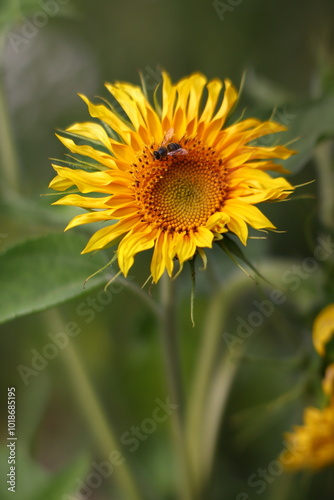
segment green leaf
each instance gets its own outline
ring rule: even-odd
[[[295,150],[297,154],[282,162],[283,166],[294,174],[300,171],[313,156],[315,147],[322,139],[334,138],[334,95],[330,94],[322,97],[316,100],[311,100],[299,105],[287,105],[270,112],[268,109],[266,113],[255,112],[253,113],[247,112],[246,116],[257,116],[262,115],[262,119],[268,119],[272,113],[271,119],[287,127],[287,131],[265,136],[258,139],[257,144],[264,147],[271,146],[277,144],[287,144],[291,149]]]
[[[248,95],[256,102],[268,107],[276,107],[292,101],[294,97],[293,94],[270,79],[262,75],[258,74],[253,70],[251,70],[246,72],[245,77],[245,85],[244,92]]]
[[[0,256],[0,287],[2,294],[0,317],[0,323],[31,313],[41,311],[80,296],[98,287],[106,282],[110,276],[99,274],[88,281],[84,290],[83,286],[85,281],[88,277],[106,264],[107,260],[103,252],[98,252],[94,255],[81,255],[80,253],[87,242],[87,237],[74,233],[62,233],[60,234],[51,234],[23,242],[4,251]]]
[[[288,131],[284,133],[284,141],[294,140],[299,139],[290,146],[299,153],[284,162],[284,166],[293,173],[297,172],[310,160],[313,155],[313,150],[317,143],[323,139],[334,137],[334,95],[327,95],[317,100],[309,102],[297,107],[290,107],[286,109],[285,118],[282,119],[284,123],[288,127]]]
[[[58,500],[64,498],[77,498],[74,494],[75,490],[78,486],[76,479],[83,479],[88,472],[90,467],[89,457],[85,454],[78,457],[73,462],[54,477],[48,481],[45,487],[41,489],[38,493],[33,495],[30,500]]]
[[[297,101],[291,93],[279,87],[270,81],[251,72],[247,77],[245,85],[246,94],[250,95],[256,104],[246,109],[243,118],[256,117],[266,120],[270,119],[288,127],[286,132],[270,134],[257,139],[257,144],[264,147],[280,144],[287,144],[298,153],[281,163],[294,174],[301,170],[306,163],[312,158],[315,146],[324,138],[334,138],[334,94],[331,85],[326,85],[327,93],[320,97],[312,98],[303,102]]]

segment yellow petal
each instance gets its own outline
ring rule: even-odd
[[[257,139],[261,137],[286,130],[286,127],[278,123],[271,121],[266,121],[260,123],[260,124],[247,132],[243,132],[243,138],[246,145],[249,142]]]
[[[207,85],[208,95],[206,103],[203,111],[199,120],[199,122],[206,122],[210,121],[215,110],[217,104],[218,98],[223,86],[223,84],[220,80],[216,79],[211,81]]]
[[[246,166],[249,168],[255,169],[262,170],[266,171],[267,170],[275,171],[281,173],[287,174],[290,173],[289,170],[285,169],[283,166],[272,161],[268,161],[262,160],[260,161],[250,161],[245,163],[244,166]]]
[[[170,277],[172,276],[173,272],[174,265],[175,249],[175,235],[168,232],[165,232],[165,236],[162,247],[163,257],[167,271]]]
[[[84,123],[77,123],[67,128],[66,131],[95,141],[97,140],[101,142],[109,151],[110,149],[110,139],[107,134],[104,128],[100,124],[89,122]]]
[[[247,118],[247,119],[240,121],[229,126],[224,129],[224,133],[223,137],[226,141],[233,140],[234,136],[240,138],[242,133],[247,130],[252,129],[260,125],[261,124],[261,120],[254,118]]]
[[[223,101],[221,106],[215,115],[214,114],[213,120],[222,119],[224,124],[228,115],[237,101],[238,95],[237,91],[229,79],[225,79],[224,82],[225,87],[224,90],[224,96]]]
[[[95,159],[99,163],[108,167],[112,169],[118,168],[114,158],[96,149],[91,146],[87,145],[76,145],[72,139],[66,138],[56,134],[56,135],[61,142],[73,153],[89,157]]]
[[[229,222],[227,224],[228,229],[232,232],[237,235],[241,242],[246,246],[248,237],[248,229],[247,225],[244,220],[239,217],[235,216],[233,218],[231,217]]]
[[[314,347],[321,356],[325,356],[325,346],[332,338],[334,334],[334,302],[326,307],[319,313],[314,322],[313,327],[312,335]]]
[[[139,206],[134,203],[131,204],[121,207],[113,210],[113,218],[117,218],[118,219],[130,216],[131,215],[133,216],[139,213]]]
[[[86,97],[81,94],[79,95],[84,101],[87,104],[90,115],[95,118],[99,119],[111,127],[114,131],[120,135],[125,142],[128,142],[130,128],[128,123],[117,114],[113,112],[104,105],[95,105],[89,101]]]
[[[83,170],[76,169],[76,170],[65,167],[61,167],[53,165],[53,167],[57,172],[60,177],[65,179],[73,185],[76,185],[82,193],[97,192],[101,192],[105,193],[107,190],[107,186],[110,185],[112,179],[109,173],[105,172],[87,172]]]
[[[97,198],[93,197],[84,197],[80,195],[74,194],[70,194],[60,199],[53,203],[53,205],[58,205],[75,206],[83,208],[94,208],[98,209],[107,208],[111,208],[108,204],[111,198],[111,196]]]
[[[236,216],[242,219],[250,225],[256,229],[275,229],[275,227],[267,217],[256,207],[243,202],[242,200],[231,199],[226,201],[224,209],[231,218],[232,219]]]
[[[271,158],[287,159],[297,152],[293,151],[295,150],[291,150],[283,146],[279,145],[279,146],[270,147],[266,147],[248,146],[245,148],[250,148],[252,152],[251,157],[253,159],[273,159]]]
[[[58,191],[66,191],[66,190],[74,185],[73,181],[70,180],[63,177],[59,175],[58,175],[50,182],[48,187]]]
[[[125,277],[127,275],[129,270],[132,266],[134,262],[134,257],[138,252],[146,250],[153,247],[157,234],[157,230],[152,230],[152,228],[143,225],[144,231],[141,231],[139,227],[134,231],[128,234],[124,237],[119,245],[117,255],[118,253],[118,263],[121,270]]]
[[[162,72],[163,81],[162,90],[162,122],[163,130],[167,131],[171,126],[172,119],[174,108],[175,101],[176,97],[176,86],[172,84],[171,80],[167,72]]]
[[[74,217],[70,222],[65,229],[65,231],[83,224],[91,223],[109,220],[111,219],[115,219],[116,218],[112,217],[113,210],[102,210],[104,211],[92,212],[88,213],[80,214]]]
[[[226,226],[229,221],[230,223],[230,218],[228,214],[225,212],[217,212],[211,216],[208,220],[206,224],[206,228],[214,232],[218,232],[220,233],[228,231]]]
[[[199,227],[195,232],[194,230],[193,235],[194,241],[196,246],[201,248],[206,247],[210,248],[212,247],[213,237],[214,236],[212,232],[208,229],[204,227]]]
[[[223,101],[220,107],[209,123],[202,135],[203,140],[207,141],[207,144],[212,145],[214,142],[218,133],[223,127],[230,112],[234,105],[237,100],[238,95],[236,90],[230,81],[227,78],[224,82],[225,86],[224,96]]]
[[[111,197],[109,198],[108,202],[106,202],[108,208],[120,208],[125,206],[132,205],[135,201],[135,197],[133,191],[131,190],[128,194],[124,191],[119,194],[115,194]]]
[[[198,119],[199,105],[201,101],[203,90],[207,80],[201,73],[196,73],[190,77],[189,82],[190,85],[188,90],[189,94],[189,98],[187,106],[187,119],[189,123],[194,117]],[[185,97],[187,100],[187,95]]]
[[[202,75],[197,73],[179,81],[176,86],[177,92],[177,101],[174,113],[174,118],[172,122],[172,128],[174,128],[176,137],[179,139],[183,137],[187,129],[189,122],[194,119],[197,120],[198,114],[198,106],[204,86],[206,82],[206,78]]]
[[[165,237],[166,232],[161,232],[158,235],[156,240],[150,268],[154,283],[157,283],[164,271],[166,266],[164,257],[163,253],[163,249]]]
[[[86,253],[90,252],[94,250],[99,250],[105,248],[109,246],[120,236],[126,232],[133,228],[133,226],[139,222],[140,218],[138,217],[131,217],[127,219],[123,219],[112,225],[105,227],[94,233],[88,242],[82,253]]]
[[[150,141],[152,137],[156,143],[159,141],[163,133],[161,122],[156,112],[151,108],[147,108],[147,122],[149,131],[148,132]]]
[[[129,166],[134,162],[138,159],[137,158],[134,150],[130,148],[127,144],[125,144],[112,140],[110,140],[110,146],[113,153],[116,157],[117,158]]]
[[[136,101],[135,96],[139,94],[134,91],[139,87],[132,86],[134,92],[130,93],[128,91],[128,86],[120,83],[116,84],[112,84],[106,83],[105,86],[113,96],[129,118],[131,122],[136,130],[138,129],[140,125],[146,126],[144,119],[139,109]]]
[[[175,251],[178,257],[181,264],[194,256],[196,249],[195,239],[192,234],[186,234],[186,232],[177,233],[175,237]]]

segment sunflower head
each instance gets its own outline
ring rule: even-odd
[[[208,80],[198,72],[173,85],[167,73],[163,72],[160,101],[156,94],[152,105],[140,87],[124,83],[106,84],[117,105],[93,104],[82,95],[91,117],[100,120],[71,125],[59,139],[70,151],[81,158],[76,168],[53,165],[58,175],[50,183],[51,188],[60,191],[72,190],[54,204],[71,205],[87,209],[88,213],[77,215],[66,228],[93,222],[103,222],[103,227],[93,234],[83,252],[90,252],[118,244],[117,253],[119,267],[125,276],[133,264],[135,255],[144,250],[154,248],[151,266],[152,281],[157,282],[166,269],[171,277],[174,271],[174,262],[178,261],[180,267],[204,248],[208,248],[227,231],[234,233],[246,246],[249,226],[259,231],[276,228],[255,205],[261,202],[283,200],[293,191],[293,187],[282,177],[271,178],[267,171],[284,172],[282,166],[272,160],[289,158],[294,152],[283,145],[265,146],[258,140],[264,136],[285,130],[285,127],[275,122],[249,118],[227,126],[226,120],[237,100],[237,92],[229,80]]]

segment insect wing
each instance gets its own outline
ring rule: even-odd
[[[188,154],[188,151],[182,148],[179,148],[179,149],[172,151],[171,151],[167,153],[168,157],[170,154],[171,156],[174,155],[183,155]]]
[[[171,140],[174,135],[174,129],[172,128],[170,128],[166,133],[163,140],[161,144],[161,146],[165,146],[167,143],[171,142]]]

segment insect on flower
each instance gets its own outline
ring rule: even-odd
[[[238,100],[238,93],[230,80],[208,79],[197,72],[174,84],[164,70],[161,87],[157,92],[155,104],[149,101],[140,87],[124,82],[106,85],[114,99],[121,105],[127,119],[102,104],[95,105],[82,95],[91,116],[100,120],[101,124],[94,121],[74,124],[58,137],[73,155],[79,155],[79,168],[54,164],[57,175],[50,184],[51,188],[63,193],[63,197],[56,201],[56,205],[69,205],[87,209],[87,213],[80,213],[73,218],[66,229],[94,222],[104,222],[102,226],[92,235],[82,253],[91,252],[117,245],[117,262],[125,277],[134,263],[136,254],[153,248],[150,272],[156,284],[166,270],[170,277],[175,275],[174,265],[178,262],[178,274],[186,261],[193,259],[198,252],[202,255],[227,232],[235,234],[243,245],[247,245],[249,226],[255,230],[274,230],[275,226],[256,205],[286,199],[295,189],[282,175],[272,177],[268,172],[283,173],[287,172],[277,160],[285,160],[295,153],[284,145],[263,146],[258,140],[263,136],[286,130],[284,125],[271,121],[262,121],[253,117],[227,124],[227,119]],[[83,167],[89,165],[89,172]]]
[[[160,147],[156,150],[153,153],[154,158],[157,160],[167,159],[167,156],[179,155],[183,155],[188,154],[188,151],[182,148],[182,146],[178,143],[169,142],[174,135],[174,129],[170,128],[165,135]]]

